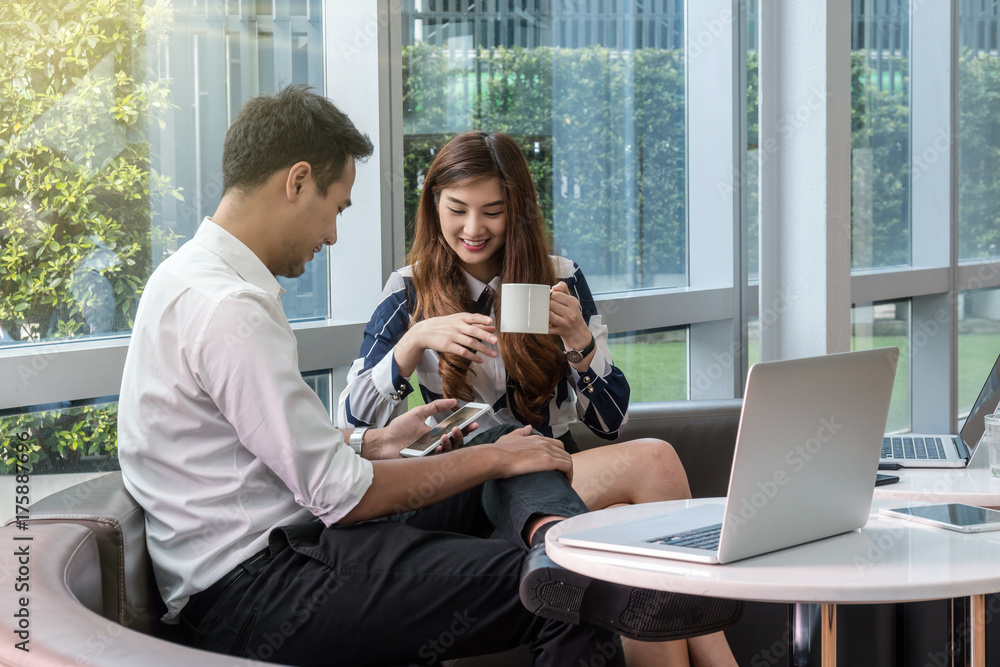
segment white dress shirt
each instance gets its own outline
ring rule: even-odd
[[[279,297],[284,291],[259,258],[234,236],[206,218],[193,238],[154,271],[142,294],[124,368],[119,407],[119,458],[126,487],[145,510],[147,542],[160,592],[169,609],[163,620],[171,623],[191,595],[208,587],[235,566],[264,547],[272,528],[317,517],[330,526],[356,506],[372,482],[372,465],[346,445],[318,397],[303,380],[298,369],[296,340],[283,312]]]

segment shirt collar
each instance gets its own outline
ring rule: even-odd
[[[244,280],[256,286],[273,298],[279,297],[286,292],[256,254],[233,235],[206,216],[192,240],[217,255],[237,273]]]
[[[488,286],[496,292],[499,292],[501,281],[500,276],[496,276],[487,284],[474,277],[463,268],[461,270],[467,281],[472,302],[478,301],[484,289]]]

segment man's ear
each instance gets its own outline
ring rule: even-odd
[[[302,161],[292,165],[288,172],[285,185],[286,191],[286,196],[289,201],[295,201],[302,191],[311,175],[311,166],[308,162]]]

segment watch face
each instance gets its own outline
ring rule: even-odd
[[[584,358],[580,351],[574,350],[570,350],[566,352],[566,356],[567,360],[571,363],[577,363],[581,362]]]

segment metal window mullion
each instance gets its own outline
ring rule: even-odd
[[[196,125],[194,121],[195,95],[193,85],[171,85],[171,100],[177,109],[171,111],[176,121],[170,127],[174,130],[171,138],[163,142],[163,149],[171,153],[176,166],[173,185],[182,189],[185,194],[185,202],[174,204],[177,213],[175,217],[166,219],[176,221],[175,231],[185,239],[192,237],[205,212],[201,208],[201,201],[197,195],[198,189],[196,178],[197,148]],[[167,46],[170,54],[171,69],[174,80],[193,82],[196,30],[195,17],[186,16]],[[164,256],[161,250],[155,256],[158,262]]]
[[[338,242],[329,250],[330,272],[331,316],[337,319],[367,321],[379,299],[387,269],[393,265],[393,217],[392,188],[401,178],[401,161],[393,163],[392,117],[394,113],[390,98],[390,38],[394,29],[399,40],[400,22],[398,12],[392,12],[393,0],[356,0],[349,3],[324,0],[324,14],[337,19],[325,21],[326,65],[325,93],[373,142],[376,151],[367,161],[358,165],[352,196],[352,206],[341,216],[338,226]],[[391,66],[402,72],[398,57]]]
[[[904,299],[917,296],[936,295],[949,292],[951,288],[951,270],[947,267],[938,267],[934,268],[910,268],[861,272],[852,274],[851,281],[851,303],[866,303]]]
[[[283,86],[293,82],[293,49],[292,24],[290,14],[290,0],[273,0],[273,18],[272,22],[273,38],[273,62],[275,86]]]
[[[199,127],[198,133],[199,137],[198,148],[201,154],[199,183],[201,190],[200,204],[205,208],[204,215],[211,215],[221,198],[222,152],[225,134],[229,124],[228,102],[226,94],[227,68],[219,65],[227,62],[224,2],[217,1],[209,3],[209,12],[206,20],[208,31],[195,63],[200,89],[195,91],[195,95],[204,110],[193,119]],[[207,181],[214,178],[214,184]]]
[[[126,336],[106,339],[9,347],[0,351],[0,377],[8,378],[0,395],[0,410],[118,395],[129,340]],[[297,341],[300,372],[306,372],[350,365],[360,349],[364,322],[316,321],[292,325]]]
[[[850,346],[850,5],[839,0],[819,0],[807,3],[762,3],[760,51],[760,240],[761,360],[766,361],[846,351]]]
[[[957,419],[957,295],[955,277],[957,241],[955,237],[954,204],[957,195],[953,184],[954,130],[954,94],[942,95],[941,91],[955,91],[955,47],[958,25],[951,3],[923,3],[910,17],[910,80],[909,85],[911,186],[911,261],[914,266],[929,267],[923,275],[936,274],[935,282],[943,282],[936,294],[921,290],[920,280],[910,281],[911,308],[909,349],[911,426],[915,431],[950,432]],[[940,26],[952,26],[945,32]]]
[[[734,378],[733,397],[742,397],[749,365],[749,307],[752,302],[749,296],[749,233],[748,138],[749,128],[747,91],[748,81],[748,55],[751,45],[757,45],[756,35],[750,35],[748,3],[737,0],[733,3],[735,22],[733,64],[734,71],[733,86],[734,107],[733,130],[735,140],[733,145],[734,193],[733,203],[734,245],[736,253],[733,264],[734,296],[732,343],[734,347]],[[753,26],[757,25],[755,16]]]
[[[387,93],[387,103],[381,107],[380,130],[383,134],[383,142],[389,149],[387,159],[392,168],[385,171],[382,181],[382,214],[383,237],[391,242],[382,245],[382,283],[387,280],[392,270],[403,265],[405,258],[405,231],[404,178],[402,166],[404,162],[403,82],[402,63],[402,17],[399,13],[389,11],[387,25],[388,33],[379,48],[385,56],[385,70],[379,75],[384,77]]]
[[[595,295],[598,311],[602,313],[611,333],[648,330],[730,320],[733,312],[733,290],[729,288],[710,289],[648,290],[629,293],[610,293]],[[719,351],[715,347],[712,352]]]
[[[1000,288],[1000,263],[993,261],[974,262],[968,261],[958,264],[956,271],[956,288],[958,292],[969,290]]]
[[[734,26],[742,14],[731,0],[697,0],[686,4],[686,47],[685,97],[687,136],[687,209],[689,285],[693,289],[718,288],[728,290],[731,310],[717,320],[690,323],[688,359],[691,398],[730,398],[737,395],[742,365],[735,363],[719,365],[718,354],[736,354],[736,337],[740,330],[739,313],[741,309],[735,270],[740,266],[737,203],[741,197],[739,165],[734,162],[734,146],[738,143],[739,125],[734,122],[742,105],[736,90],[739,80],[739,28]],[[717,371],[707,375],[706,368]]]
[[[308,29],[307,27],[309,57],[307,58],[308,66],[308,84],[318,90],[322,90],[325,77],[325,60],[323,56],[324,46],[324,14],[322,10],[323,0],[309,0]]]

